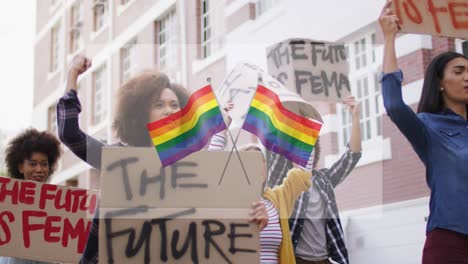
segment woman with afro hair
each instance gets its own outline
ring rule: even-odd
[[[44,183],[48,181],[50,176],[54,172],[57,162],[61,155],[60,142],[55,136],[47,132],[41,132],[35,129],[27,129],[18,135],[10,141],[5,153],[6,155],[5,160],[10,177],[17,179],[35,181]],[[11,257],[0,257],[0,264],[45,264],[46,262],[27,260]]]
[[[9,174],[12,178],[24,180],[30,180],[40,182],[48,182],[49,176],[53,174],[57,162],[61,154],[60,143],[58,139],[53,135],[45,131],[41,132],[35,129],[27,129],[11,140],[6,150],[5,160]]]

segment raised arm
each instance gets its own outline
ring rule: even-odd
[[[349,112],[350,112],[352,119],[351,133],[349,143],[349,148],[351,152],[356,153],[360,153],[362,149],[361,129],[360,122],[360,109],[359,102],[356,101],[355,97],[351,96],[345,98],[343,102],[346,107],[347,107]]]
[[[423,162],[426,162],[426,142],[427,144],[426,130],[424,124],[409,106],[404,103],[402,96],[402,89],[403,73],[398,69],[395,46],[396,35],[400,28],[398,19],[390,9],[392,1],[388,1],[384,7],[379,18],[379,22],[384,35],[384,53],[383,64],[382,91],[384,106],[390,118],[409,141]]]
[[[345,153],[341,156],[339,160],[334,163],[330,168],[326,168],[320,169],[323,175],[326,175],[329,179],[333,187],[335,187],[345,179],[351,172],[359,161],[361,157],[362,144],[361,141],[360,112],[360,107],[358,103],[353,96],[351,96],[344,99],[343,103],[351,115],[352,122],[350,139],[346,148]]]
[[[79,114],[81,111],[81,105],[77,95],[77,80],[78,76],[87,70],[91,65],[91,61],[85,57],[77,54],[73,59],[72,63],[69,69],[65,95],[59,99],[57,106],[57,116],[58,134],[61,141],[76,155],[81,159],[99,170],[100,168],[101,157],[100,159],[101,150],[104,144],[83,132],[79,125]]]
[[[285,208],[289,217],[292,214],[296,200],[298,199],[302,192],[309,190],[312,184],[312,173],[298,168],[293,168],[289,170],[281,185],[275,186],[271,191],[277,196],[283,196],[286,203],[287,208]]]
[[[383,9],[379,18],[379,22],[384,35],[384,47],[383,70],[384,74],[387,73],[391,73],[397,71],[398,69],[396,54],[395,49],[395,41],[397,33],[400,27],[399,25],[397,16],[393,14],[390,8],[393,1],[389,0],[385,5]]]

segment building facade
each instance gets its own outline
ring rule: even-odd
[[[167,73],[173,81],[180,83],[191,90],[201,87],[209,76],[215,89],[221,85],[224,78],[237,63],[247,61],[266,69],[266,47],[288,38],[296,37],[343,42],[347,45],[352,92],[361,103],[361,124],[363,143],[363,156],[356,169],[336,190],[352,263],[420,263],[422,247],[424,242],[429,193],[422,164],[406,140],[385,114],[378,78],[382,62],[382,36],[376,19],[385,1],[361,1],[364,7],[359,14],[345,11],[353,7],[353,3],[321,2],[302,0],[42,0],[37,2],[33,127],[57,133],[55,105],[64,92],[68,66],[75,54],[83,54],[91,58],[94,64],[79,80],[79,97],[82,103],[80,126],[87,133],[110,144],[117,142],[111,128],[115,91],[128,79],[146,68],[156,68]],[[397,37],[397,51],[400,65],[405,75],[403,91],[405,102],[415,109],[421,93],[424,70],[432,58],[438,53],[449,50],[468,53],[467,43],[457,39],[408,34]],[[329,167],[342,154],[350,135],[350,116],[340,104],[312,102],[322,115],[325,124],[321,136],[322,155],[318,166]],[[75,157],[65,146],[64,155],[52,182],[87,188],[99,189],[99,173]]]

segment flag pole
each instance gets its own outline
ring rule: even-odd
[[[250,182],[248,177],[245,171],[242,160],[241,159],[236,146],[243,126],[245,122],[245,117],[242,124],[240,128],[239,133],[238,131],[235,141],[228,127],[228,132],[233,143],[233,147],[230,152],[228,159],[223,170],[223,172],[218,183],[218,185],[220,185],[224,177],[226,170],[228,164],[232,154],[233,150],[235,149],[235,150],[245,174],[247,177],[247,181],[250,186]],[[253,95],[248,105],[249,105],[249,110],[257,90],[259,85],[263,83],[263,81],[261,73],[258,73],[258,83]]]
[[[224,176],[231,157],[232,155],[233,150],[235,150],[236,153],[240,162],[244,175],[249,185],[251,185],[251,183],[248,176],[244,165],[240,157],[240,155],[236,146],[235,143],[233,145],[234,149],[231,149],[231,151],[225,164],[222,175],[219,182],[218,181],[218,185],[220,185],[221,181]],[[230,128],[226,126],[226,129],[232,141],[234,142],[233,137],[229,129]],[[211,85],[211,77],[207,77],[206,81],[210,86],[213,91],[213,87]],[[216,95],[215,93],[215,99],[219,107],[220,105]],[[223,121],[226,123],[224,119],[224,117],[223,116]]]

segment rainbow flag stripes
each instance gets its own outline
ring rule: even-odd
[[[183,109],[171,115],[147,125],[149,133],[157,152],[164,167],[170,165],[194,152],[198,151],[203,148],[213,135],[227,128],[226,127],[219,107],[216,98],[210,85],[207,85],[191,95],[187,104]]]
[[[310,156],[313,150],[321,129],[322,123],[305,118],[294,113],[286,109],[281,103],[277,94],[263,86],[259,85],[255,94],[243,125],[243,129],[258,136],[263,145],[271,151],[279,154],[299,165],[306,167]]]

